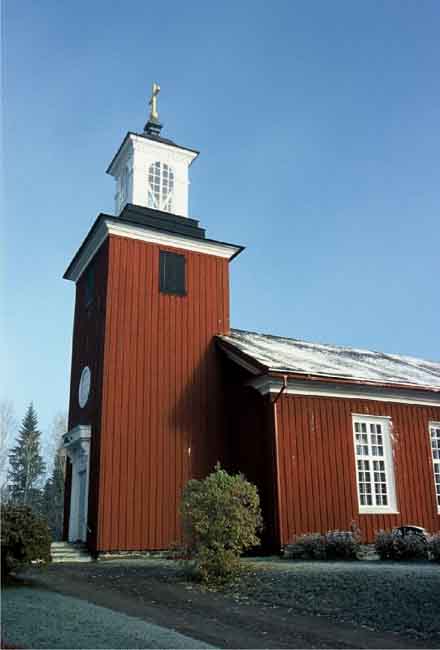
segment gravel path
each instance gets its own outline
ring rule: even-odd
[[[74,598],[51,592],[23,587],[11,587],[2,591],[2,617],[3,637],[9,643],[19,647],[64,649],[68,648],[95,649],[140,648],[212,648],[212,646],[158,625],[147,623],[136,618]]]

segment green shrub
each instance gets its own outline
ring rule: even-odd
[[[360,549],[360,540],[358,534],[353,531],[329,531],[324,535],[317,533],[312,533],[306,534],[296,537],[294,541],[285,548],[285,557],[289,559],[318,560],[352,560],[357,559],[357,555]]]
[[[440,562],[440,532],[431,536],[428,543],[428,549],[431,559],[436,562]]]
[[[29,563],[33,560],[50,561],[50,550],[51,538],[49,529],[45,520],[34,514],[31,507],[11,504],[1,504],[1,534],[2,576],[18,566]]]
[[[256,487],[247,481],[242,474],[230,475],[217,464],[214,471],[203,480],[191,480],[187,484],[182,495],[181,512],[187,556],[193,564],[200,579],[206,582],[221,582],[229,580],[236,575],[240,567],[240,556],[243,551],[259,544],[258,532],[262,529],[262,520],[259,497]]]
[[[408,532],[404,534],[399,529],[391,531],[379,531],[376,535],[375,544],[375,548],[381,560],[389,560],[400,561],[428,559],[428,545],[426,540],[420,535],[414,533]]]

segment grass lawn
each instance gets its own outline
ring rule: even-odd
[[[211,589],[190,580],[179,564],[165,559],[112,560],[83,564],[64,564],[52,565],[45,569],[31,569],[23,574],[25,580],[34,580],[38,585],[80,598],[164,625],[168,625],[183,633],[201,639],[218,647],[271,647],[275,648],[302,647],[440,647],[440,566],[432,563],[386,563],[378,561],[340,562],[297,562],[267,558],[243,560],[244,573],[240,579],[228,587]]]

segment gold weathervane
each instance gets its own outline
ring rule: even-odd
[[[152,93],[151,98],[149,102],[150,107],[151,105],[150,118],[148,118],[152,121],[158,121],[159,118],[157,108],[157,97],[160,91],[160,87],[157,83],[153,83],[152,88]]]

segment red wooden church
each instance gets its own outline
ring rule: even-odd
[[[209,239],[197,221],[188,217],[188,171],[198,152],[162,137],[156,107],[157,86],[153,87],[151,115],[142,133],[128,133],[106,171],[116,179],[115,216],[100,213],[63,276],[76,284],[69,419],[69,431],[63,436],[68,458],[65,507],[65,539],[85,541],[92,552],[165,549],[180,537],[178,509],[181,490],[189,478],[207,476],[218,460],[228,469],[241,471],[259,487],[265,523],[265,546],[278,549],[299,533],[347,528],[354,519],[367,540],[372,540],[375,530],[405,524],[418,524],[432,531],[440,529],[440,364],[409,357],[312,343],[231,329],[229,319],[229,263],[243,250],[241,246]]]

